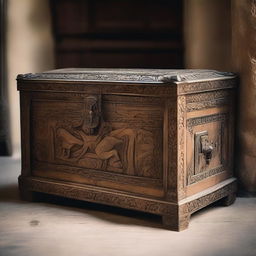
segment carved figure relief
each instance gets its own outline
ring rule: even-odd
[[[64,121],[57,122],[56,126],[54,130],[55,157],[60,160],[71,163],[76,166],[94,169],[117,172],[131,175],[144,176],[152,176],[153,163],[154,159],[153,157],[154,145],[152,132],[141,129],[124,128],[116,129],[112,129],[111,124],[103,120],[100,113],[100,105],[97,98],[91,96],[86,99],[84,117],[82,121],[78,125],[70,121],[62,122]]]
[[[139,167],[143,173],[147,172],[152,167],[153,155],[153,146],[152,135],[150,132],[140,129],[136,130],[127,128],[112,130],[109,124],[104,121],[100,126],[99,131],[94,135],[90,135],[81,127],[75,127],[70,131],[59,126],[56,130],[56,144],[57,148],[56,157],[62,160],[74,163],[80,166],[91,168],[109,170],[120,172],[124,172],[133,175],[137,173],[139,176]],[[139,150],[138,154],[135,153]]]

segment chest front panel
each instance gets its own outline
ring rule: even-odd
[[[118,95],[77,94],[53,93],[42,93],[33,93],[31,104],[31,120],[32,132],[31,136],[32,168],[34,175],[42,177],[47,177],[112,188],[159,197],[163,196],[163,129],[165,102],[161,98]]]
[[[36,191],[81,200],[143,211],[161,215],[164,225],[173,230],[181,230],[187,227],[190,215],[209,204],[221,199],[227,205],[234,201],[236,188],[236,180],[233,176],[234,95],[236,80],[234,74],[208,70],[150,70],[120,69],[63,69],[34,74],[18,75],[18,88],[21,92],[21,124],[22,168],[19,185],[22,196],[27,198],[34,195]]]

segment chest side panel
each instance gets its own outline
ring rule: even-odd
[[[163,131],[164,102],[160,98],[100,94],[48,93],[33,93],[31,107],[31,115],[32,121],[31,126],[32,170],[34,175],[100,186],[159,197],[163,196],[163,155],[162,151]]]
[[[231,89],[218,91],[206,92],[186,96],[186,174],[187,194],[190,195],[200,191],[201,190],[214,185],[232,176],[233,162],[233,147],[234,125],[234,93]]]

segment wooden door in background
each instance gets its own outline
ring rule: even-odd
[[[127,68],[131,67],[136,68],[183,68],[183,56],[182,1],[178,0],[136,0],[52,0],[51,3],[56,52],[56,68],[71,67],[114,67]]]

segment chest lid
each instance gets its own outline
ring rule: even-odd
[[[115,68],[111,69],[95,68],[66,68],[64,69],[59,69],[38,73],[34,73],[22,74],[17,76],[18,86],[18,90],[55,90],[58,88],[57,84],[64,84],[69,87],[73,84],[79,85],[79,90],[83,90],[82,86],[88,86],[110,84],[119,84],[121,88],[126,89],[126,91],[132,91],[134,87],[130,87],[129,85],[133,85],[141,89],[143,94],[143,88],[148,87],[154,88],[156,94],[161,94],[160,91],[166,88],[168,92],[161,92],[165,94],[174,89],[178,95],[195,93],[207,91],[226,89],[235,87],[236,83],[236,74],[229,72],[220,72],[215,70],[183,69],[121,69]],[[40,86],[36,85],[34,87],[34,83],[40,84]],[[73,88],[76,92],[78,89]],[[161,87],[162,89],[156,88]]]
[[[90,68],[66,68],[64,69],[58,69],[44,72],[40,73],[34,73],[22,74],[18,75],[17,80],[46,80],[69,81],[79,81],[110,82],[139,83],[182,83],[187,82],[189,83],[201,81],[217,80],[230,79],[235,77],[234,73],[228,72],[221,72],[213,70],[187,69],[122,69],[114,68],[116,69]]]

